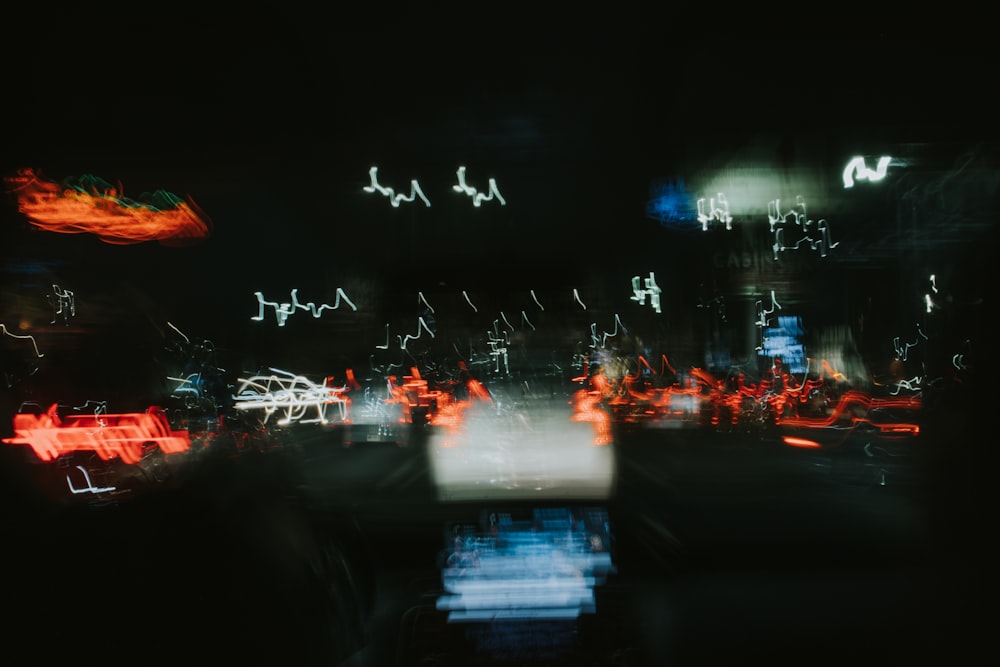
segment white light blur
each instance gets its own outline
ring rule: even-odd
[[[703,231],[707,231],[709,223],[713,221],[717,221],[725,223],[727,231],[732,229],[732,217],[730,214],[729,204],[725,197],[724,193],[719,192],[717,198],[712,198],[708,200],[707,212],[706,213],[705,198],[701,198],[697,200],[698,215],[698,219],[702,224]]]
[[[465,178],[466,167],[462,166],[457,170],[458,185],[452,186],[454,191],[460,193],[464,193],[472,198],[474,207],[481,207],[482,202],[487,201],[498,200],[502,206],[506,206],[506,201],[499,192],[494,178],[489,178],[488,183],[488,190],[486,194],[477,191],[477,189],[467,185]]]
[[[40,358],[44,356],[40,351],[33,336],[29,335],[20,335],[11,333],[4,324],[0,323],[0,333],[16,339],[23,339],[30,340],[36,357]]]
[[[239,380],[236,394],[232,396],[235,410],[258,410],[263,412],[262,423],[267,423],[271,416],[279,412],[283,415],[277,421],[279,425],[318,423],[325,424],[331,421],[328,410],[331,405],[335,411],[332,416],[343,422],[348,418],[346,393],[350,390],[348,386],[330,387],[325,382],[318,384],[301,375],[296,375],[282,370],[271,368],[271,375],[258,375]]]
[[[462,294],[465,300],[470,306],[473,310],[474,312],[478,312],[478,308],[473,304],[467,292],[467,291],[462,290]]]
[[[661,312],[660,294],[662,290],[656,283],[654,272],[650,272],[648,278],[644,279],[644,288],[640,289],[639,285],[640,277],[636,276],[632,278],[632,283],[633,295],[630,299],[638,302],[639,305],[644,305],[646,296],[650,296],[650,304],[657,314]]]
[[[496,392],[492,403],[478,403],[465,410],[461,424],[455,429],[436,428],[430,433],[428,450],[438,499],[444,502],[475,500],[507,499],[584,498],[607,499],[612,494],[615,478],[615,463],[612,447],[594,445],[594,430],[592,424],[572,421],[573,411],[568,401],[537,397],[514,401]]]
[[[76,315],[75,300],[75,295],[73,291],[64,289],[57,284],[53,284],[53,295],[56,299],[54,304],[55,310],[51,324],[55,324],[61,314],[64,321],[68,325],[69,318]]]
[[[373,193],[377,192],[387,197],[394,208],[398,208],[401,202],[412,202],[419,197],[425,204],[429,208],[431,204],[422,191],[416,179],[411,180],[411,187],[409,195],[398,194],[391,188],[382,187],[378,182],[377,177],[378,168],[373,166],[369,171],[369,175],[371,180],[371,184],[363,188],[364,192]]]
[[[250,317],[254,321],[263,321],[265,306],[271,306],[274,310],[278,326],[284,327],[289,317],[299,310],[309,311],[315,319],[320,318],[324,310],[338,310],[343,299],[353,310],[357,312],[357,307],[347,296],[341,288],[337,288],[335,304],[322,304],[318,306],[312,302],[303,304],[298,301],[296,288],[291,290],[291,302],[276,302],[266,301],[262,292],[254,292],[260,308],[257,315]]]
[[[843,178],[844,188],[851,188],[855,184],[855,180],[873,182],[878,182],[884,179],[887,174],[887,170],[892,158],[888,156],[884,156],[880,157],[874,170],[867,167],[865,157],[858,156],[851,159],[846,166],[843,173]]]
[[[429,334],[431,338],[435,338],[435,334],[429,327],[423,317],[418,317],[418,326],[416,335],[407,334],[404,336],[397,336],[401,349],[405,350],[409,341],[414,340],[418,340],[421,336],[422,332],[425,331]]]
[[[69,473],[66,477],[67,484],[70,490],[73,494],[90,493],[95,493],[93,494],[108,492],[116,490],[115,486],[107,487],[100,487],[94,486],[86,469],[78,465],[75,468],[81,471],[86,482],[86,486],[82,488],[76,488],[73,484]]]
[[[780,209],[780,199],[771,200],[768,205],[768,216],[770,229],[774,236],[774,241],[772,248],[775,260],[778,260],[778,253],[787,250],[798,250],[804,243],[808,243],[810,249],[819,251],[821,257],[826,257],[828,250],[837,247],[840,243],[832,241],[829,225],[825,219],[814,221],[808,218],[804,199],[798,195],[796,206],[783,214]],[[804,234],[792,245],[787,245],[784,239],[786,230],[795,228],[787,223],[788,216],[792,216],[794,226],[800,229],[799,233]],[[815,239],[810,235],[813,228],[819,232],[819,238]]]
[[[610,332],[605,331],[601,337],[597,335],[597,323],[591,323],[591,333],[592,347],[597,348],[602,348],[606,347],[607,339],[618,335],[619,329],[626,330],[620,319],[619,315],[616,313],[614,316],[614,330]]]

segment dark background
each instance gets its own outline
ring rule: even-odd
[[[680,368],[705,363],[700,303],[719,293],[729,298],[733,346],[746,349],[752,328],[738,322],[767,287],[713,264],[719,250],[768,247],[745,230],[736,241],[655,219],[646,212],[654,185],[682,178],[697,188],[709,172],[750,166],[784,179],[818,171],[835,186],[848,155],[901,154],[910,167],[886,188],[823,201],[845,243],[828,264],[808,258],[804,270],[768,275],[792,295],[786,304],[819,325],[853,327],[871,376],[886,372],[893,335],[911,336],[926,267],[937,272],[944,310],[928,330],[935,346],[913,373],[944,380],[929,390],[919,453],[893,465],[893,483],[881,489],[862,460],[774,458],[757,443],[638,442],[620,446],[618,495],[608,501],[619,529],[621,576],[570,664],[703,664],[754,657],[790,663],[973,655],[990,630],[974,611],[990,583],[988,368],[998,187],[987,53],[981,40],[878,20],[846,31],[782,19],[744,31],[690,12],[669,20],[643,6],[619,3],[593,17],[541,7],[348,9],[321,18],[312,9],[112,11],[99,7],[9,9],[2,23],[5,76],[1,154],[5,177],[29,167],[56,181],[91,174],[122,186],[129,197],[161,189],[192,199],[213,220],[212,236],[189,247],[111,246],[92,236],[44,233],[30,227],[11,198],[3,205],[1,324],[39,339],[45,359],[29,360],[6,341],[1,413],[6,424],[22,403],[109,401],[116,412],[140,410],[162,398],[167,324],[213,343],[220,365],[235,374],[272,366],[316,373],[378,375],[374,366],[408,359],[371,356],[383,335],[415,334],[421,292],[435,308],[441,335],[433,351],[452,363],[449,341],[478,341],[499,312],[518,314],[532,289],[553,306],[536,321],[551,332],[522,357],[530,374],[550,358],[567,360],[594,321],[610,330],[615,313]],[[10,650],[93,660],[149,662],[267,657],[289,664],[432,664],[466,664],[454,637],[436,627],[421,635],[403,613],[433,587],[440,526],[481,508],[435,504],[419,452],[406,464],[381,451],[352,462],[313,456],[210,462],[186,473],[181,488],[106,510],[62,506],[36,485],[37,469],[6,453],[4,572],[17,621],[5,632]],[[284,330],[251,321],[258,289],[272,299],[330,302],[338,286],[361,308],[292,317]],[[508,206],[475,208],[449,190],[461,165],[480,190],[494,176]],[[654,270],[665,292],[662,318],[628,302],[630,277]],[[415,177],[434,206],[389,203],[362,190],[374,165],[383,184],[404,192]],[[45,294],[53,282],[76,290],[78,314],[70,327],[54,321]],[[418,481],[388,489],[377,481],[405,464]],[[947,362],[961,349],[973,369],[956,379]],[[583,317],[569,299],[575,287],[591,308]],[[481,307],[471,315],[460,295],[465,289]]]

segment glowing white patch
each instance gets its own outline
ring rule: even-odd
[[[859,156],[851,159],[845,168],[843,174],[844,188],[852,188],[856,180],[866,180],[870,182],[877,182],[883,180],[886,176],[888,167],[891,162],[892,158],[887,156],[880,157],[877,163],[876,169],[872,170],[866,166],[865,158]]]

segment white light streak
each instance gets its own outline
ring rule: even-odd
[[[200,373],[193,373],[184,378],[181,378],[168,376],[166,379],[180,383],[171,391],[171,396],[175,397],[181,394],[193,394],[196,398],[201,396],[196,384],[200,379]]]
[[[650,305],[657,313],[661,313],[660,295],[662,291],[660,287],[656,284],[654,273],[650,272],[648,278],[644,279],[644,288],[640,289],[639,285],[640,277],[636,276],[632,278],[632,283],[633,295],[630,300],[637,301],[639,305],[644,305],[646,296],[650,296]]]
[[[828,250],[838,246],[839,242],[832,242],[828,223],[824,218],[817,222],[809,219],[806,212],[806,206],[802,196],[797,196],[797,205],[784,214],[780,210],[780,199],[771,200],[768,204],[768,213],[770,230],[774,235],[774,242],[772,248],[774,255],[774,260],[778,260],[778,253],[787,250],[798,250],[803,243],[808,243],[811,250],[819,250],[821,257],[826,257]],[[790,215],[793,219],[793,224],[801,229],[799,233],[804,234],[794,245],[786,245],[784,239],[785,231],[792,227],[786,222]],[[814,228],[819,234],[820,239],[814,239],[810,234]]]
[[[69,474],[66,475],[66,480],[70,490],[73,494],[88,493],[99,493],[108,492],[116,490],[115,486],[107,487],[98,487],[94,486],[86,469],[78,465],[74,466],[83,473],[87,486],[83,488],[77,489],[73,484]]]
[[[259,305],[259,314],[250,318],[254,321],[263,321],[265,306],[269,306],[274,308],[278,326],[283,327],[290,316],[299,310],[310,311],[315,319],[320,318],[324,310],[338,310],[342,299],[356,312],[357,307],[347,296],[341,288],[337,288],[335,301],[334,305],[326,304],[316,305],[312,302],[304,304],[300,303],[297,298],[298,289],[291,289],[291,302],[282,303],[266,301],[262,292],[255,292]]]
[[[271,368],[272,375],[258,375],[245,379],[240,379],[237,391],[233,398],[235,408],[239,410],[262,410],[264,414],[263,423],[267,422],[271,416],[280,411],[284,413],[277,423],[281,425],[294,423],[329,423],[327,412],[329,406],[335,406],[340,421],[346,421],[348,401],[344,395],[350,388],[346,385],[339,387],[328,387],[325,378],[322,384],[316,384],[306,377]],[[308,418],[304,417],[310,409],[315,410],[315,416]]]
[[[474,312],[478,312],[478,310],[476,306],[472,303],[470,298],[467,292],[463,290],[462,294],[466,301],[472,308]]]
[[[524,310],[522,310],[521,313],[522,318],[522,322],[527,324],[533,331],[536,330],[535,326],[532,324]]]
[[[178,334],[184,339],[185,343],[190,343],[190,339],[182,332],[178,328],[168,321],[167,326],[174,330]]]
[[[773,313],[776,308],[781,310],[782,306],[775,300],[775,291],[771,289],[770,294],[772,307],[768,310],[765,310],[762,305],[763,302],[759,300],[755,303],[757,309],[758,319],[755,324],[760,327],[766,327],[770,324],[767,316]]]
[[[893,344],[894,350],[898,358],[902,361],[906,361],[907,359],[909,350],[919,344],[919,339],[914,341],[913,343],[904,343],[900,346],[900,337],[896,336],[893,340]],[[917,324],[917,331],[919,336],[925,340],[929,339],[920,329],[919,324]]]
[[[572,294],[574,300],[582,306],[585,311],[588,307],[583,303],[579,294],[578,290],[574,287]]]
[[[418,303],[423,303],[432,314],[435,312],[433,307],[427,302],[422,292],[418,292]]]
[[[39,350],[36,342],[33,336],[29,335],[19,335],[11,333],[4,324],[0,323],[0,332],[15,339],[26,339],[31,341],[36,357],[40,358],[44,356]]]
[[[865,180],[872,182],[878,182],[884,179],[887,173],[887,169],[892,159],[891,157],[885,156],[880,157],[875,170],[868,168],[864,157],[857,156],[851,159],[845,168],[843,174],[843,178],[844,188],[851,188],[855,183],[855,179],[860,181]]]
[[[75,303],[75,296],[73,291],[63,289],[57,284],[52,285],[55,301],[55,312],[51,323],[54,325],[59,318],[59,314],[63,316],[64,323],[68,324],[70,316],[76,316]]]
[[[495,360],[495,372],[499,373],[501,359],[503,360],[504,372],[509,375],[508,356],[508,352],[509,338],[506,330],[501,337],[497,331],[497,337],[491,332],[487,331],[488,339],[488,344],[491,349],[490,356],[493,356]],[[494,328],[496,329],[498,321],[494,320]]]
[[[614,332],[604,332],[603,336],[599,338],[596,332],[596,323],[591,323],[591,331],[592,347],[605,347],[608,338],[617,336],[621,328],[626,334],[627,332],[618,315],[617,312],[614,317]]]
[[[717,198],[710,198],[706,213],[705,198],[701,198],[697,200],[698,215],[698,219],[702,224],[703,231],[707,231],[710,222],[716,220],[725,223],[727,231],[732,229],[732,217],[730,213],[729,205],[723,193],[719,192]]]
[[[903,388],[911,391],[920,392],[923,380],[923,376],[915,376],[909,380],[901,380],[895,383],[894,389],[890,393],[893,395],[898,395]]]
[[[466,194],[472,198],[474,207],[481,207],[482,202],[487,201],[498,200],[502,206],[506,206],[506,201],[499,192],[494,178],[488,179],[488,190],[487,194],[479,193],[476,188],[472,188],[466,184],[465,177],[466,168],[462,166],[457,169],[458,184],[451,187],[456,192]]]
[[[407,334],[405,337],[397,336],[398,341],[399,339],[401,349],[405,351],[408,341],[420,339],[422,331],[426,331],[432,338],[435,338],[435,334],[428,326],[423,318],[424,317],[418,317],[418,327],[416,335]]]
[[[377,172],[378,168],[373,166],[369,171],[371,181],[370,185],[363,188],[365,192],[372,193],[377,192],[387,197],[394,208],[398,208],[402,201],[409,202],[413,202],[418,197],[425,203],[426,207],[431,207],[431,203],[423,193],[416,179],[411,180],[411,187],[409,196],[398,194],[391,188],[382,187],[377,180]]]
[[[536,295],[534,290],[530,290],[530,295],[533,301],[534,301],[541,311],[545,311],[544,307],[540,303]]]

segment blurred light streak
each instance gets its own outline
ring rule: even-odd
[[[521,313],[522,319],[522,323],[526,323],[533,331],[536,330],[535,326],[532,324],[524,310],[522,310]]]
[[[427,302],[422,292],[418,292],[418,303],[423,303],[432,314],[435,312],[433,307]]]
[[[633,295],[630,300],[637,301],[639,305],[644,305],[646,296],[650,296],[650,305],[657,313],[661,313],[660,295],[662,290],[656,283],[654,272],[651,271],[648,278],[644,279],[644,288],[640,289],[639,285],[640,277],[635,275],[632,279],[632,285]]]
[[[465,300],[470,306],[473,310],[474,312],[478,312],[478,311],[477,307],[473,304],[467,292],[468,291],[462,290],[462,294]]]
[[[808,243],[811,250],[819,250],[821,257],[826,257],[828,250],[838,246],[840,242],[832,242],[829,226],[826,220],[822,219],[817,222],[809,219],[806,210],[806,205],[802,197],[798,195],[796,206],[784,214],[780,209],[780,199],[771,200],[768,205],[768,214],[770,230],[774,236],[774,242],[772,246],[774,260],[778,260],[778,254],[787,250],[798,250],[803,243]],[[797,233],[804,234],[792,245],[785,245],[785,231],[792,228],[788,223],[789,215],[793,220],[793,224],[801,230]],[[819,233],[819,239],[814,239],[811,235],[814,227]]]
[[[329,406],[335,406],[337,422],[349,422],[350,397],[346,396],[350,386],[328,386],[329,377],[324,379],[323,384],[318,384],[301,375],[297,375],[278,369],[271,368],[271,375],[260,375],[238,380],[237,392],[232,396],[235,410],[261,410],[265,414],[261,423],[266,423],[277,411],[282,411],[284,416],[277,421],[278,425],[317,423],[326,424],[332,421],[327,412]],[[311,408],[315,410],[315,416],[308,418],[304,417]]]
[[[405,337],[397,335],[397,338],[400,344],[400,349],[405,350],[409,341],[417,340],[421,337],[422,331],[426,331],[430,336],[431,338],[435,338],[435,334],[429,327],[423,317],[418,317],[418,324],[417,333],[414,335],[406,334]]]
[[[466,184],[465,177],[466,167],[462,166],[457,171],[458,184],[453,186],[454,192],[463,193],[473,198],[473,206],[479,208],[484,201],[492,201],[495,197],[503,207],[507,204],[499,191],[494,178],[489,178],[488,183],[488,191],[485,195],[479,192]]]
[[[372,183],[362,189],[366,192],[371,193],[377,192],[388,197],[393,208],[398,208],[401,201],[412,202],[418,197],[425,203],[426,207],[431,207],[431,204],[422,191],[416,179],[411,180],[411,187],[409,195],[396,194],[392,188],[385,188],[378,184],[377,175],[378,168],[373,166],[369,171],[369,175]]]
[[[588,307],[582,301],[577,288],[573,288],[572,294],[574,301],[580,304],[585,311]]]
[[[262,292],[254,292],[260,308],[257,315],[250,317],[254,321],[263,321],[265,306],[273,306],[278,326],[283,327],[290,316],[300,310],[310,311],[315,319],[320,319],[324,310],[334,310],[339,309],[342,299],[356,312],[357,307],[347,296],[341,288],[337,288],[335,304],[322,304],[318,307],[312,302],[304,304],[300,303],[297,298],[298,289],[291,289],[291,302],[282,303],[266,301]]]
[[[107,487],[98,487],[94,486],[87,471],[84,467],[77,465],[76,468],[81,471],[86,481],[86,487],[78,489],[73,485],[70,474],[66,475],[67,484],[70,490],[73,494],[90,493],[95,493],[93,494],[108,492],[116,490],[115,486]]]
[[[901,361],[907,361],[909,350],[915,347],[919,344],[920,340],[918,339],[911,343],[905,342],[900,345],[900,337],[896,336],[893,340],[893,348],[896,354],[896,357]],[[920,329],[919,322],[916,325],[918,335],[925,340],[929,339]]]
[[[697,199],[698,221],[702,223],[702,230],[707,232],[709,224],[713,221],[724,222],[727,230],[732,230],[732,217],[724,193],[719,192],[717,198],[712,198],[708,200],[708,209],[706,213],[705,198]]]
[[[627,330],[620,320],[619,314],[614,314],[614,332],[604,332],[600,338],[597,334],[597,326],[596,322],[591,324],[591,347],[598,348],[602,348],[606,347],[607,339],[619,335],[619,328],[623,332],[627,334]]]
[[[210,234],[211,222],[191,199],[184,200],[169,192],[158,190],[151,195],[143,195],[150,201],[136,201],[122,196],[120,184],[116,187],[90,175],[80,177],[78,184],[68,181],[62,184],[44,180],[32,170],[23,170],[16,180],[17,186],[13,189],[18,201],[19,211],[26,216],[31,224],[43,230],[70,234],[92,233],[108,244],[127,245],[153,241],[166,245],[177,245],[204,239]]]
[[[756,301],[755,306],[757,310],[758,319],[754,324],[759,327],[766,327],[770,325],[767,316],[775,312],[775,309],[780,309],[783,307],[775,300],[775,290],[770,290],[771,305],[771,309],[763,309],[763,302],[760,300]]]
[[[40,351],[33,336],[29,335],[19,335],[10,332],[4,324],[0,323],[0,332],[7,336],[17,339],[30,340],[36,357],[40,358],[44,356]]]
[[[891,162],[892,158],[888,156],[883,156],[878,159],[877,165],[874,170],[868,168],[864,157],[859,156],[851,159],[846,166],[843,173],[843,178],[844,188],[851,188],[855,183],[855,179],[861,181],[866,180],[873,183],[883,180],[887,173],[887,168]]]
[[[790,446],[800,448],[821,448],[821,445],[816,441],[803,438],[788,436],[781,436],[784,443]]]
[[[2,439],[7,444],[28,444],[42,461],[51,461],[74,451],[94,451],[104,461],[120,457],[125,463],[134,464],[142,459],[146,445],[155,444],[165,454],[185,452],[191,445],[187,430],[172,430],[165,413],[160,407],[151,407],[144,413],[73,415],[62,417],[58,414],[58,404],[52,404],[44,414],[18,413],[13,417],[14,437]]]
[[[825,417],[804,417],[788,416],[781,419],[781,425],[793,427],[826,428],[840,425],[851,427],[861,424],[867,424],[875,427],[882,432],[918,434],[920,425],[912,422],[880,422],[873,418],[872,411],[898,409],[909,411],[919,411],[923,403],[916,396],[898,399],[874,398],[858,390],[848,390],[842,394],[837,403]]]
[[[535,304],[538,305],[538,306],[541,311],[545,310],[541,303],[539,301],[536,295],[534,290],[530,290],[530,295]]]
[[[76,313],[76,307],[75,296],[73,291],[62,289],[58,284],[53,284],[53,294],[49,296],[50,302],[54,296],[54,306],[55,310],[52,322],[50,323],[54,324],[59,320],[59,314],[63,316],[64,323],[68,325],[70,317],[75,317]]]

